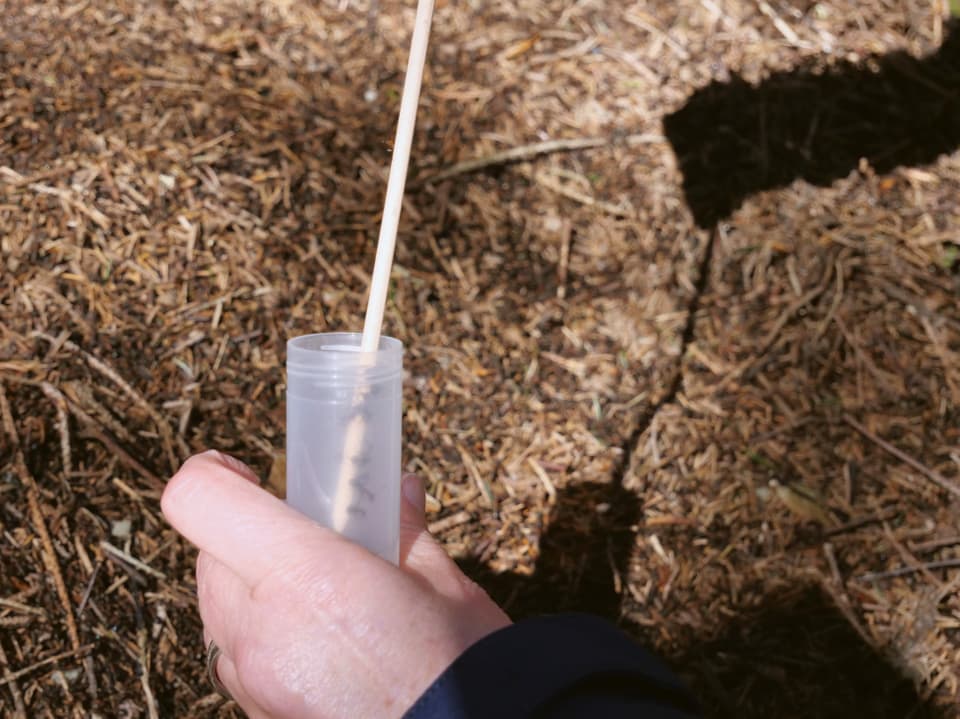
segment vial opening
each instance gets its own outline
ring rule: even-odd
[[[286,369],[290,380],[298,376],[326,383],[348,383],[384,380],[402,373],[403,345],[398,339],[381,335],[378,351],[363,353],[360,348],[362,337],[361,333],[323,333],[295,337],[287,342]]]

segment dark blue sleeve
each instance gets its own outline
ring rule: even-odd
[[[677,677],[667,667],[608,622],[590,615],[559,615],[523,621],[489,635],[469,648],[434,682],[406,714],[404,719],[548,719],[583,719],[633,717],[648,719],[692,719],[699,716],[696,703]]]

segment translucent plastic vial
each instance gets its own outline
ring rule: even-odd
[[[402,371],[403,344],[397,339],[381,336],[378,352],[360,353],[361,334],[331,333],[300,336],[287,342],[287,502],[297,510],[393,563],[398,563],[401,466]]]

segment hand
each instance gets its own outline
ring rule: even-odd
[[[217,664],[218,676],[251,719],[344,718],[401,716],[445,669],[470,645],[511,621],[476,584],[466,578],[425,529],[423,487],[414,476],[404,478],[401,520],[401,560],[400,569],[316,524],[257,486],[256,476],[241,462],[214,451],[190,458],[169,483],[162,497],[162,511],[173,526],[200,549],[197,565],[197,586],[205,643],[214,640],[223,652]]]

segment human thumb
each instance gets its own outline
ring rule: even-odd
[[[419,575],[437,590],[443,592],[444,588],[451,584],[458,584],[460,572],[441,545],[430,534],[426,527],[425,510],[425,492],[422,480],[415,474],[407,474],[403,476],[401,488],[403,497],[401,504],[400,521],[400,567],[409,573]]]
[[[403,498],[401,513],[401,525],[415,526],[418,531],[425,528],[425,490],[422,480],[416,474],[404,474],[401,487]]]

